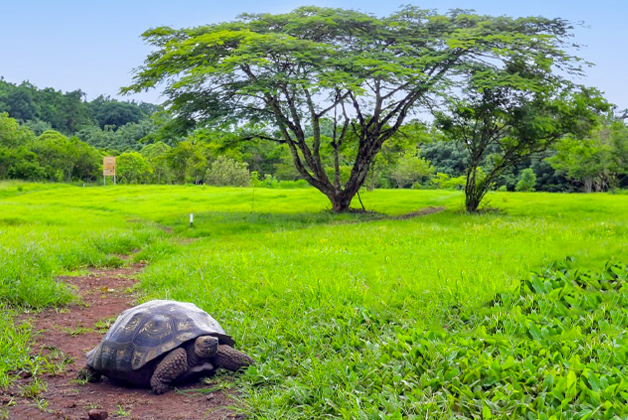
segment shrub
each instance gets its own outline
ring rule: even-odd
[[[211,165],[205,175],[205,182],[210,185],[219,186],[249,186],[250,184],[251,176],[248,169],[248,164],[243,162],[239,162],[224,156],[219,156]]]
[[[452,178],[443,184],[444,189],[461,190],[465,189],[466,181],[466,177],[464,176],[459,176],[461,177]]]
[[[131,184],[147,182],[150,178],[152,173],[152,167],[139,152],[124,152],[117,159],[117,168],[116,168],[118,179],[122,182]]]
[[[464,189],[466,182],[466,177],[462,176],[453,178],[450,178],[448,174],[443,173],[439,172],[430,181],[436,188],[441,189],[460,190]]]
[[[535,191],[536,181],[537,177],[533,170],[530,168],[523,170],[520,174],[519,180],[516,186],[516,191],[523,192],[530,192]]]
[[[434,169],[430,162],[418,155],[406,153],[399,160],[390,175],[391,179],[394,180],[398,188],[402,188],[410,186],[424,178],[428,177],[434,173]]]
[[[260,179],[256,170],[251,175],[251,182],[254,187],[269,188],[279,188],[279,180],[272,175],[268,174],[264,174],[263,179]]]

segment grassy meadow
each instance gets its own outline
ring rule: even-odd
[[[57,275],[96,266],[115,266],[125,263],[119,255],[134,253],[133,259],[148,261],[138,291],[141,300],[164,298],[194,302],[217,318],[241,348],[259,361],[233,382],[219,377],[214,384],[220,387],[234,386],[242,391],[240,409],[255,419],[351,419],[454,418],[466,413],[480,417],[511,415],[517,408],[453,392],[451,387],[425,382],[425,371],[409,362],[408,355],[432,332],[465,324],[465,313],[473,313],[499,294],[510,293],[522,279],[568,258],[574,270],[608,271],[607,261],[628,262],[628,195],[593,194],[491,193],[487,198],[490,210],[476,216],[463,213],[463,194],[454,191],[386,190],[361,193],[365,206],[374,213],[333,215],[326,198],[313,189],[282,190],[193,186],[134,186],[82,187],[49,184],[1,183],[0,188],[0,301],[7,313],[70,302],[73,291],[54,281]],[[10,382],[11,373],[46,361],[28,356],[28,328],[14,326],[10,316],[0,319],[0,387]],[[429,206],[445,208],[442,212],[409,219],[394,218]],[[580,408],[570,418],[588,418]],[[460,357],[462,350],[452,350],[452,359]],[[194,214],[194,227],[188,225],[190,212]]]

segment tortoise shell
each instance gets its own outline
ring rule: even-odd
[[[193,304],[166,300],[154,300],[129,309],[122,312],[105,336],[99,345],[87,353],[87,365],[104,374],[113,373],[122,374],[138,370],[154,360],[185,343],[203,335],[212,335],[219,339],[220,344],[234,346],[234,340],[228,336],[216,320]]]

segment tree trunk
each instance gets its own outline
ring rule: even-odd
[[[478,197],[477,192],[477,172],[475,168],[476,167],[472,167],[467,174],[467,181],[465,185],[465,205],[466,211],[470,213],[477,212],[480,202],[481,198]]]
[[[470,213],[474,213],[478,211],[478,208],[481,201],[477,196],[474,191],[465,191],[466,196],[465,199],[465,203],[466,211]]]
[[[584,179],[584,188],[586,193],[590,193],[592,192],[593,182],[593,178],[591,177],[587,177],[585,178]]]
[[[336,213],[341,213],[349,210],[352,200],[358,192],[360,188],[364,183],[368,169],[366,166],[356,171],[356,176],[352,176],[343,189],[335,188],[330,185],[317,186],[317,188],[327,196],[332,205],[332,211]]]
[[[352,199],[355,194],[348,194],[345,190],[339,194],[329,194],[327,195],[332,205],[332,211],[335,213],[341,213],[349,210]]]

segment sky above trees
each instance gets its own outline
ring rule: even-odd
[[[139,36],[147,29],[164,25],[180,28],[232,20],[242,13],[277,13],[290,11],[299,6],[313,4],[318,6],[348,8],[384,16],[398,9],[400,5],[410,3],[423,8],[434,8],[441,12],[454,8],[473,8],[479,13],[492,15],[561,17],[575,23],[584,22],[584,26],[576,26],[574,42],[585,46],[576,54],[596,65],[587,70],[587,77],[577,82],[596,87],[603,91],[608,99],[622,108],[628,108],[628,85],[623,82],[628,70],[628,57],[625,53],[625,42],[628,38],[628,26],[624,21],[628,13],[628,3],[615,0],[528,0],[520,3],[500,0],[437,0],[386,2],[379,0],[304,0],[278,1],[232,0],[227,2],[211,0],[147,1],[111,0],[105,1],[63,0],[56,2],[45,0],[2,0],[1,12],[4,22],[0,26],[0,77],[14,84],[26,80],[41,88],[48,87],[64,91],[81,89],[90,100],[102,94],[117,97],[119,88],[130,84],[133,69],[141,64],[150,50]],[[150,92],[132,95],[126,98],[157,103],[162,101],[158,89]]]

